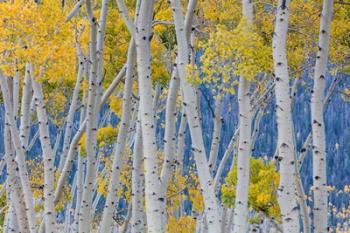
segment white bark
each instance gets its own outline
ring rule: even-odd
[[[13,113],[16,118],[17,119],[19,99],[19,81],[20,83],[19,77],[19,73],[17,70],[13,78],[12,98],[13,102]]]
[[[15,155],[12,146],[10,130],[8,126],[5,126],[4,140],[5,148],[5,157],[7,168],[7,180],[6,182],[9,195],[10,194],[9,198],[8,205],[13,205],[12,211],[16,212],[17,219],[18,225],[18,230],[21,232],[29,232],[28,220],[25,213],[25,208],[23,200],[21,198],[21,191],[19,181],[16,173],[17,165],[15,161]]]
[[[87,160],[85,181],[80,210],[79,219],[79,233],[86,233],[90,232],[91,213],[90,215],[92,203],[92,198],[95,191],[94,189],[94,185],[96,177],[96,161],[97,143],[96,136],[97,134],[98,108],[96,105],[98,97],[98,90],[97,75],[98,69],[97,44],[97,21],[92,12],[92,8],[90,0],[86,0],[86,5],[90,26],[90,54],[89,58],[92,64],[90,68],[89,81],[89,86],[87,107],[86,126],[86,156]]]
[[[213,130],[212,139],[209,157],[209,167],[212,174],[213,176],[215,169],[216,171],[216,165],[219,147],[221,135],[222,122],[221,113],[223,102],[223,100],[222,89],[220,88],[219,92],[215,100],[214,121],[214,126]]]
[[[78,162],[76,174],[77,179],[76,184],[76,200],[73,227],[73,231],[76,232],[78,231],[79,220],[79,216],[81,203],[83,191],[84,179],[84,169],[86,161],[86,159],[82,156],[80,150],[78,153]],[[80,113],[80,117],[79,122],[83,122],[84,118],[85,120],[86,110],[87,93],[86,89],[83,94],[83,105],[82,109]]]
[[[113,161],[112,168],[108,190],[108,193],[100,227],[100,232],[107,233],[111,231],[112,224],[113,220],[113,214],[116,208],[117,196],[117,190],[118,182],[121,170],[122,160],[122,155],[125,148],[127,136],[130,124],[130,120],[132,115],[132,88],[134,68],[133,66],[135,57],[135,44],[132,38],[129,46],[126,76],[125,81],[124,87],[123,102],[123,111],[116,143]]]
[[[172,75],[170,82],[167,99],[166,106],[165,125],[164,148],[164,159],[161,174],[161,179],[164,190],[163,191],[163,195],[165,196],[168,185],[168,181],[174,170],[175,166],[175,148],[176,136],[175,138],[176,128],[175,126],[177,114],[176,109],[176,101],[180,83],[176,66],[174,65]]]
[[[42,88],[41,84],[36,81],[31,70],[31,78],[34,96],[36,103],[37,114],[39,127],[39,134],[40,138],[43,157],[44,167],[44,214],[45,228],[47,233],[56,232],[56,214],[54,202],[54,154],[51,145],[48,124],[49,124],[45,106]]]
[[[314,82],[313,93],[311,99],[311,110],[313,149],[313,165],[314,207],[313,211],[314,221],[314,233],[323,233],[328,232],[327,228],[328,198],[327,189],[326,144],[325,123],[323,113],[323,104],[325,85],[325,80],[327,68],[330,34],[330,26],[332,18],[333,8],[333,0],[324,0],[320,26],[318,49],[314,74]]]
[[[143,185],[142,162],[142,134],[141,127],[139,119],[137,122],[135,139],[134,146],[134,153],[132,171],[132,201],[131,205],[132,205],[131,229],[131,233],[144,233],[145,229],[144,215],[142,202],[143,192]]]
[[[56,189],[55,192],[55,202],[56,204],[59,200],[61,196],[63,189],[63,187],[66,181],[71,169],[72,165],[74,161],[74,156],[77,149],[78,142],[79,142],[86,128],[87,120],[85,119],[81,124],[77,132],[74,136],[70,144],[67,157],[61,174],[57,183]],[[99,111],[103,105],[107,100],[113,92],[113,90],[117,87],[124,75],[126,70],[125,71],[126,66],[123,66],[123,67],[112,82],[103,95],[99,106],[97,111]]]
[[[67,157],[67,153],[69,148],[70,143],[72,134],[74,117],[78,103],[78,100],[80,89],[81,84],[83,80],[83,75],[85,71],[84,68],[85,68],[84,59],[82,56],[80,49],[78,44],[77,43],[78,55],[79,61],[77,78],[72,97],[68,114],[66,119],[66,123],[64,135],[63,148],[60,159],[59,170],[60,171],[62,171],[65,162]]]
[[[244,77],[240,77],[239,87],[238,92],[239,116],[239,137],[238,146],[237,175],[236,196],[235,200],[234,221],[234,232],[239,233],[248,232],[248,201],[249,179],[249,170],[250,168],[249,163],[251,148],[251,133],[252,115],[250,107],[249,94],[249,83]]]
[[[294,153],[293,126],[291,108],[291,96],[288,94],[290,89],[289,82],[288,65],[287,61],[286,46],[288,26],[289,7],[290,1],[288,0],[279,0],[278,2],[275,23],[275,28],[273,38],[273,54],[275,77],[276,112],[277,116],[278,139],[277,146],[279,152],[280,170],[280,182],[278,190],[278,199],[281,209],[283,230],[285,233],[300,232],[299,217],[299,212],[296,199],[295,175],[294,160]]]
[[[18,165],[19,174],[25,202],[26,210],[26,214],[28,219],[30,231],[34,233],[36,229],[36,223],[35,214],[33,206],[34,202],[33,195],[30,186],[28,172],[26,166],[25,157],[26,153],[20,141],[19,133],[17,129],[15,118],[13,114],[13,109],[11,104],[9,87],[5,76],[0,72],[0,84],[5,107],[6,108],[5,117],[6,115],[7,125],[9,126],[12,137],[12,140],[16,154],[16,158]]]
[[[177,158],[179,173],[182,174],[183,168],[183,164],[185,145],[185,140],[187,124],[187,117],[185,112],[184,111],[184,107],[181,116],[180,125],[178,131],[177,143],[176,150]]]
[[[163,215],[166,214],[164,209],[162,209],[164,199],[161,195],[161,185],[160,178],[158,174],[158,160],[156,152],[157,150],[156,146],[155,123],[154,113],[152,103],[153,101],[151,89],[151,66],[150,62],[151,58],[150,53],[150,46],[151,30],[153,11],[153,0],[147,2],[141,1],[139,16],[137,17],[136,24],[137,29],[136,31],[135,38],[137,54],[137,62],[140,99],[140,108],[142,131],[145,175],[145,190],[146,210],[146,214],[148,226],[148,232],[153,233],[164,232],[164,226],[162,223]]]
[[[192,150],[194,154],[201,187],[202,190],[206,190],[203,193],[206,217],[209,232],[220,232],[221,228],[220,220],[219,219],[220,213],[210,172],[206,157],[199,114],[198,110],[197,95],[195,88],[188,83],[186,79],[186,74],[185,67],[188,61],[189,57],[188,39],[186,34],[184,21],[179,0],[170,1],[173,12],[173,16],[175,24],[175,28],[178,45],[178,55],[177,64],[182,90],[185,110],[188,117],[188,124],[189,124],[192,141]]]
[[[244,233],[248,231],[248,195],[249,185],[250,167],[249,163],[251,151],[251,136],[252,114],[250,102],[249,89],[250,85],[248,80],[245,79],[245,77],[240,76],[238,91],[239,119],[239,132],[237,168],[237,178],[236,193],[234,213],[234,233]],[[248,26],[250,27],[253,22],[253,2],[250,0],[243,0],[242,3],[243,13],[243,17],[247,18]],[[249,28],[246,29],[249,31]]]

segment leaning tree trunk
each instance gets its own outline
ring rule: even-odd
[[[37,117],[38,117],[39,131],[41,145],[43,157],[44,165],[44,212],[45,230],[50,233],[56,232],[56,214],[54,202],[54,154],[51,145],[48,125],[49,125],[48,119],[45,107],[44,99],[41,84],[37,82],[33,76],[32,77],[33,73],[31,71],[32,85],[34,93],[34,97],[36,101]]]
[[[296,233],[300,232],[299,219],[299,212],[296,199],[296,188],[294,182],[295,178],[294,159],[294,153],[293,126],[291,108],[291,98],[288,93],[290,88],[289,83],[288,65],[287,61],[286,46],[288,26],[289,8],[290,0],[279,0],[278,3],[275,22],[275,28],[273,38],[273,54],[275,77],[276,82],[275,87],[277,121],[278,135],[277,150],[279,151],[280,171],[280,182],[278,190],[278,200],[281,208],[283,231],[286,233]]]
[[[112,225],[114,212],[116,208],[117,198],[117,192],[118,182],[121,170],[122,159],[122,155],[124,151],[131,118],[132,114],[132,84],[133,82],[135,46],[133,38],[132,38],[129,46],[127,66],[123,98],[123,112],[121,120],[120,125],[113,161],[112,170],[108,189],[108,193],[104,210],[100,226],[100,232],[111,232]]]
[[[238,142],[237,177],[236,193],[234,215],[234,233],[244,233],[248,231],[248,194],[249,186],[250,166],[249,164],[251,148],[251,132],[252,116],[249,93],[249,89],[250,85],[248,80],[244,77],[240,76],[238,91],[239,119],[239,140]],[[243,13],[243,17],[247,18],[248,26],[245,30],[249,31],[249,28],[253,22],[253,4],[252,0],[243,0],[242,3]]]
[[[6,181],[9,194],[9,198],[10,202],[7,202],[15,208],[10,209],[15,212],[17,217],[18,227],[19,232],[29,232],[28,220],[25,213],[25,206],[23,201],[21,198],[21,191],[18,176],[17,178],[16,170],[18,169],[17,164],[15,161],[15,155],[14,151],[12,147],[10,130],[7,124],[5,124],[4,140],[5,152],[5,157],[7,168],[7,179]]]
[[[13,113],[13,109],[11,104],[9,87],[5,77],[0,71],[0,83],[4,104],[6,109],[5,114],[6,120],[8,121],[7,125],[9,126],[11,134],[12,141],[16,154],[16,159],[18,164],[18,168],[21,185],[23,192],[26,209],[26,213],[28,220],[30,231],[32,233],[36,232],[36,222],[34,208],[34,201],[32,191],[30,186],[29,177],[26,165],[25,158],[26,153],[22,144],[21,143],[18,130],[17,129],[15,118]]]
[[[314,196],[314,207],[313,211],[314,221],[314,233],[323,233],[328,232],[327,227],[327,216],[328,204],[327,187],[326,160],[326,144],[325,125],[323,113],[323,105],[325,85],[325,79],[327,68],[329,46],[330,34],[330,26],[332,18],[333,6],[333,0],[324,0],[320,26],[318,49],[314,74],[314,82],[313,93],[311,99],[311,109],[313,152],[313,186],[315,187],[313,192]]]
[[[59,170],[61,172],[65,163],[67,156],[68,151],[70,144],[73,129],[74,117],[77,108],[79,97],[80,88],[83,81],[83,79],[85,71],[85,59],[82,54],[80,47],[81,46],[77,43],[76,45],[78,53],[78,61],[79,61],[77,78],[73,93],[72,98],[70,105],[68,114],[66,119],[66,123],[63,144],[63,149],[60,157]]]
[[[204,198],[206,219],[207,220],[209,232],[220,232],[221,226],[218,216],[220,216],[220,212],[216,197],[212,179],[206,157],[201,126],[201,124],[198,110],[197,95],[195,88],[189,84],[186,78],[186,66],[188,61],[189,55],[188,41],[185,28],[184,18],[181,11],[182,9],[179,0],[170,1],[172,9],[178,46],[178,55],[177,64],[181,85],[183,97],[183,102],[190,130],[192,142],[192,150],[194,154],[199,178],[201,187],[202,190],[206,190],[202,193]],[[194,1],[190,1],[190,4]]]

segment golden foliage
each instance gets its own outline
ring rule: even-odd
[[[261,159],[250,158],[250,179],[248,199],[248,203],[249,207],[256,211],[262,211],[268,216],[272,218],[279,219],[280,215],[280,211],[279,206],[277,200],[277,190],[279,182],[279,174],[276,170],[274,166],[271,162],[266,163]],[[221,189],[222,193],[222,197],[223,203],[229,206],[229,207],[233,207],[235,200],[235,194],[237,178],[237,164],[229,173],[225,179],[225,183]]]
[[[113,128],[111,125],[104,127],[98,129],[97,134],[97,143],[98,147],[103,147],[109,145],[111,145],[116,140],[118,133],[118,132],[117,128]],[[86,155],[86,142],[86,134],[85,132],[79,141],[78,145],[81,152],[81,155]]]

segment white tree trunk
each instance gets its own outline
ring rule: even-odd
[[[7,168],[7,180],[6,180],[8,192],[10,194],[9,199],[8,205],[13,205],[13,208],[9,209],[16,212],[18,227],[19,232],[29,232],[28,220],[25,213],[25,206],[23,201],[21,198],[21,191],[19,181],[16,173],[17,165],[15,161],[15,155],[12,147],[10,130],[8,126],[5,126],[4,140],[5,148],[5,157]]]
[[[45,107],[44,99],[41,84],[37,82],[33,76],[31,70],[31,78],[34,95],[36,103],[37,114],[39,127],[39,132],[44,164],[44,212],[45,228],[47,233],[56,232],[56,214],[54,202],[54,158],[54,154],[51,145],[48,125],[49,125],[48,119]]]
[[[78,142],[79,142],[86,128],[87,120],[85,119],[80,125],[80,126],[77,132],[74,136],[70,144],[67,157],[61,174],[58,180],[55,192],[55,202],[56,204],[59,200],[61,196],[63,189],[63,187],[66,181],[71,169],[72,165],[74,161],[74,156],[77,149]],[[98,111],[100,110],[102,105],[104,104],[113,92],[116,87],[117,87],[124,75],[126,70],[125,69],[126,66],[123,66],[123,67],[112,82],[103,95],[101,101],[100,106],[99,104],[97,112]],[[90,69],[84,69],[87,71]]]
[[[250,102],[249,91],[250,83],[244,77],[240,76],[238,91],[239,119],[239,139],[238,144],[237,175],[236,196],[235,200],[234,217],[234,233],[246,233],[248,230],[248,195],[249,185],[250,167],[249,163],[251,151],[251,136],[252,114]],[[243,17],[247,18],[248,28],[253,22],[253,2],[250,0],[243,0],[242,5]],[[249,31],[249,28],[245,29]]]
[[[123,102],[123,112],[121,120],[116,144],[115,149],[112,167],[112,171],[111,175],[108,189],[108,193],[102,218],[100,225],[100,233],[107,233],[111,232],[113,217],[116,208],[117,196],[117,190],[119,178],[122,166],[122,156],[125,148],[127,136],[130,124],[130,120],[132,115],[132,87],[134,70],[135,48],[135,44],[132,38],[129,46],[128,57],[126,75],[124,87]]]
[[[11,136],[12,140],[16,154],[16,160],[17,160],[20,179],[25,201],[26,210],[26,214],[28,219],[30,231],[31,233],[36,231],[36,222],[34,208],[34,201],[32,192],[30,186],[28,172],[26,167],[25,156],[26,154],[23,146],[20,141],[19,133],[17,129],[15,118],[13,114],[13,109],[11,104],[9,87],[5,76],[0,72],[0,84],[3,96],[4,103],[6,110],[5,114],[12,137]]]
[[[275,23],[275,28],[273,38],[273,54],[275,77],[276,82],[275,86],[276,106],[278,137],[277,148],[279,152],[280,170],[280,182],[278,190],[278,200],[281,208],[283,231],[286,233],[296,233],[300,232],[299,217],[299,212],[296,199],[296,189],[294,181],[295,179],[294,154],[293,126],[291,108],[291,98],[289,94],[290,87],[289,82],[288,65],[287,61],[286,46],[288,26],[289,7],[290,1],[288,0],[279,0],[278,2]]]
[[[138,30],[136,30],[135,38],[137,53],[137,62],[140,98],[140,108],[142,131],[145,175],[145,188],[146,214],[149,233],[153,233],[164,232],[164,227],[162,223],[163,216],[166,214],[164,209],[162,209],[162,202],[166,200],[161,195],[161,185],[160,178],[158,174],[158,164],[155,129],[155,116],[152,105],[153,101],[151,89],[151,65],[150,46],[151,30],[153,11],[153,0],[147,2],[141,1],[140,11],[136,23]]]
[[[186,70],[185,70],[189,57],[189,51],[183,16],[181,11],[182,9],[179,0],[170,1],[173,12],[173,16],[175,24],[176,35],[178,46],[178,61],[177,65],[181,84],[185,111],[186,112],[192,140],[192,150],[194,154],[198,173],[201,187],[202,190],[206,190],[203,193],[206,217],[209,232],[220,232],[221,228],[220,219],[217,217],[220,216],[220,212],[209,168],[205,153],[204,145],[198,108],[196,89],[188,83],[186,79]]]
[[[67,153],[70,145],[71,137],[73,129],[74,117],[78,103],[78,100],[80,89],[85,71],[85,61],[81,53],[80,49],[79,44],[77,44],[78,56],[79,63],[78,68],[77,80],[75,85],[69,110],[66,120],[66,123],[64,135],[63,148],[60,159],[59,170],[60,171],[62,171],[64,165],[67,157]]]
[[[223,102],[223,97],[222,88],[220,88],[219,92],[216,97],[215,100],[214,120],[214,124],[211,144],[209,158],[209,167],[211,172],[214,178],[214,172],[216,169],[216,165],[219,147],[221,135],[222,122],[221,113]]]
[[[144,215],[142,202],[143,192],[143,185],[142,162],[142,134],[141,127],[139,119],[137,122],[135,139],[134,146],[134,154],[132,172],[132,201],[131,205],[132,205],[131,229],[131,233],[144,233],[145,229]]]
[[[187,124],[187,117],[185,112],[184,111],[184,107],[181,114],[181,116],[180,125],[178,130],[177,143],[176,150],[177,158],[179,173],[182,174],[183,170],[184,151],[185,149],[185,140]]]
[[[314,74],[314,82],[313,93],[311,99],[311,110],[313,149],[313,165],[314,207],[313,211],[314,221],[314,233],[323,233],[328,232],[327,228],[328,198],[327,189],[326,144],[325,124],[323,114],[323,105],[325,85],[325,80],[327,68],[330,34],[330,26],[332,18],[333,6],[333,0],[324,0],[320,26],[318,49]]]
[[[92,203],[92,198],[95,192],[94,187],[96,176],[96,162],[97,142],[96,138],[97,132],[98,111],[99,109],[97,104],[98,100],[98,91],[97,74],[98,70],[97,43],[97,20],[93,15],[92,8],[90,0],[86,0],[86,5],[90,26],[90,58],[92,64],[90,68],[89,81],[89,86],[87,107],[86,128],[86,156],[87,160],[86,173],[81,205],[80,209],[79,220],[79,233],[86,233],[90,232],[91,214],[90,214]]]
[[[249,179],[249,171],[250,167],[249,162],[251,150],[251,133],[252,115],[250,106],[249,89],[249,82],[245,78],[241,77],[240,78],[238,93],[239,115],[239,137],[238,146],[237,175],[236,196],[235,200],[234,219],[234,233],[246,233],[248,230],[248,201]]]
[[[164,190],[163,191],[163,195],[165,196],[168,185],[169,179],[174,170],[175,164],[175,148],[176,136],[175,138],[176,129],[175,124],[177,115],[176,108],[176,101],[180,83],[176,66],[173,67],[173,72],[169,87],[166,105],[165,125],[164,148],[164,155],[165,153],[163,164],[161,175],[161,179]]]

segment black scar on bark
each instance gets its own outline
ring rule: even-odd
[[[284,10],[286,9],[286,0],[283,0],[281,5],[281,9]]]

